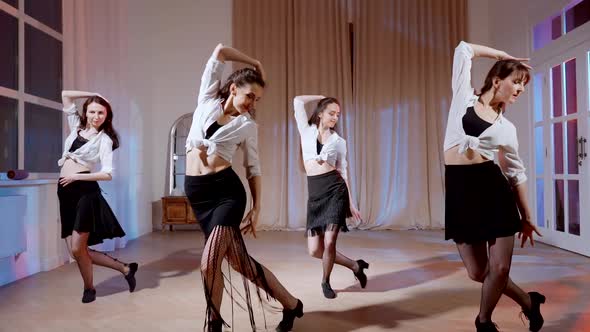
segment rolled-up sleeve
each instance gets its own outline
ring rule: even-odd
[[[198,103],[200,104],[208,100],[216,98],[217,94],[221,87],[221,82],[223,71],[225,67],[224,63],[212,57],[208,61],[205,68],[201,78],[201,83],[198,98]]]
[[[112,140],[107,136],[101,140],[99,151],[101,168],[100,172],[108,173],[112,175],[113,169],[113,152],[112,148],[113,144]]]
[[[461,41],[455,50],[453,61],[452,78],[452,84],[453,96],[466,96],[473,93],[473,89],[471,83],[471,75],[472,59],[474,56],[474,52],[472,48],[468,43]]]
[[[347,180],[347,153],[346,142],[344,139],[340,139],[337,143],[337,147],[336,147],[338,155],[338,159],[336,164],[336,168],[340,173],[344,180]]]
[[[252,132],[248,135],[244,141],[244,147],[243,145],[244,153],[244,166],[246,169],[246,175],[248,179],[252,178],[252,177],[261,175],[261,171],[258,153],[258,145],[257,141],[258,131],[256,126],[254,126]]]
[[[77,108],[75,104],[73,104],[69,107],[65,108],[64,106],[63,111],[67,116],[68,124],[70,131],[76,130],[79,127],[80,123],[80,117]]]
[[[510,135],[508,143],[502,146],[499,150],[499,160],[500,166],[503,172],[508,179],[512,186],[516,186],[527,181],[526,171],[524,164],[518,153],[518,141],[515,128]]]

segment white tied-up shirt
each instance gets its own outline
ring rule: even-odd
[[[258,153],[257,137],[258,133],[257,125],[248,112],[241,114],[219,128],[209,139],[205,138],[207,129],[223,114],[223,100],[216,96],[221,86],[221,78],[225,64],[211,56],[207,63],[201,79],[201,84],[198,99],[198,105],[193,115],[193,119],[186,143],[186,153],[195,148],[206,147],[207,155],[216,155],[231,163],[233,155],[240,145],[244,150],[244,164],[248,179],[261,175]]]
[[[58,160],[58,164],[61,168],[68,158],[92,170],[99,162],[101,165],[100,172],[112,174],[113,170],[112,162],[113,154],[113,143],[110,137],[102,130],[74,152],[68,152],[77,136],[80,123],[80,117],[75,104],[70,105],[72,106],[62,109],[67,116],[70,133],[66,139],[64,145],[64,151],[61,159]]]
[[[500,167],[513,186],[523,183],[527,180],[523,163],[518,154],[518,140],[515,126],[506,118],[501,113],[495,122],[477,137],[467,135],[463,129],[462,119],[466,112],[468,107],[474,106],[478,99],[471,84],[471,69],[474,52],[470,45],[462,41],[455,49],[452,76],[452,89],[453,95],[447,125],[444,143],[444,151],[459,145],[458,153],[464,153],[470,148],[489,160],[494,160],[494,153],[498,153]]]
[[[332,133],[324,144],[319,154],[317,152],[317,142],[319,131],[317,125],[308,125],[308,117],[305,108],[305,103],[296,96],[294,99],[294,113],[298,130],[300,134],[303,158],[304,162],[311,160],[326,162],[337,169],[345,180],[347,180],[346,141],[335,132]]]

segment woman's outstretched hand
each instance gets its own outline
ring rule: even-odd
[[[532,224],[530,220],[522,220],[522,229],[520,233],[518,234],[518,238],[521,239],[521,248],[523,247],[527,240],[531,240],[530,241],[531,246],[534,246],[534,243],[533,232],[542,237],[542,235],[538,230],[536,226]]]
[[[240,229],[243,235],[248,235],[246,234],[251,233],[256,239],[256,226],[258,222],[259,212],[259,208],[252,208],[248,213],[244,219],[242,221],[242,225]]]

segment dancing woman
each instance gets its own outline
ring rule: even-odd
[[[308,192],[306,237],[308,244],[308,251],[311,256],[322,260],[323,268],[323,274],[321,286],[324,296],[331,299],[337,297],[330,284],[330,277],[334,264],[341,265],[351,270],[360,283],[362,288],[366,286],[367,278],[363,270],[368,268],[369,264],[361,259],[354,261],[336,250],[336,245],[339,232],[347,232],[346,217],[353,217],[360,220],[360,213],[353,203],[350,193],[347,177],[346,142],[334,130],[340,116],[341,109],[340,104],[336,98],[320,96],[296,96],[294,100],[294,107],[295,117],[300,135],[304,165],[308,181]],[[307,117],[305,105],[311,102],[318,102],[310,118]]]
[[[498,331],[492,320],[492,314],[502,294],[507,295],[521,306],[522,311],[529,321],[531,331],[540,331],[544,321],[540,311],[540,304],[545,302],[545,297],[537,292],[526,293],[509,278],[516,232],[522,238],[521,247],[529,239],[533,246],[533,232],[540,235],[532,220],[527,198],[525,169],[518,153],[517,129],[504,115],[507,106],[515,102],[524,91],[530,77],[529,66],[524,63],[527,59],[516,58],[504,52],[483,46],[461,42],[455,50],[452,74],[452,86],[453,94],[444,145],[446,198],[445,203],[445,238],[454,240],[470,278],[483,284],[479,314],[474,321],[478,332]],[[479,93],[475,92],[471,84],[471,66],[473,57],[486,57],[498,60],[490,70]],[[499,152],[499,166],[493,162],[495,152]]]
[[[57,163],[61,168],[57,192],[59,200],[61,221],[61,237],[65,239],[71,254],[77,262],[84,284],[82,303],[94,302],[96,294],[93,282],[93,264],[113,269],[122,273],[128,284],[130,293],[134,291],[136,284],[135,274],[138,268],[138,263],[126,264],[106,254],[87,248],[90,246],[101,243],[106,239],[121,237],[125,234],[118,221],[102,194],[97,181],[111,181],[113,171],[112,162],[113,150],[119,147],[118,136],[112,125],[113,113],[110,103],[99,94],[79,91],[62,91],[63,110],[67,114],[70,133],[65,141],[63,156]],[[73,100],[86,97],[81,115],[79,113]],[[98,164],[102,165],[98,172],[90,172]]]
[[[208,61],[202,77],[198,100],[186,145],[187,157],[185,192],[204,232],[206,242],[201,261],[201,269],[207,305],[205,327],[210,331],[221,331],[225,323],[220,314],[224,284],[224,277],[221,270],[222,261],[226,259],[231,267],[243,276],[247,303],[252,329],[256,330],[247,279],[255,284],[258,297],[260,287],[269,296],[279,301],[283,307],[283,318],[276,331],[290,331],[295,318],[303,315],[303,303],[291,295],[270,271],[248,255],[240,230],[240,223],[244,223],[242,230],[255,236],[260,208],[261,180],[257,141],[257,125],[251,115],[263,93],[265,85],[264,72],[260,62],[232,48],[218,44]],[[247,199],[244,186],[232,167],[232,158],[239,145],[243,147],[245,154],[244,162],[250,189],[253,199],[253,206],[243,220]],[[240,69],[231,74],[225,83],[221,85],[221,77],[226,61],[236,61],[255,67]]]

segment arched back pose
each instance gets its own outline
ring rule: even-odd
[[[533,232],[540,235],[532,221],[527,199],[525,167],[519,156],[516,127],[503,115],[508,105],[514,103],[523,91],[530,78],[529,66],[522,62],[528,60],[513,57],[504,52],[487,47],[461,42],[455,50],[452,74],[452,86],[453,94],[444,144],[446,197],[445,202],[446,239],[454,239],[470,279],[483,283],[480,308],[475,324],[478,332],[489,331],[498,331],[492,320],[492,313],[503,293],[520,305],[529,322],[531,331],[539,331],[544,324],[539,305],[545,301],[545,297],[537,292],[526,293],[509,278],[514,242],[514,234],[519,233],[522,247],[528,238],[533,245]],[[472,58],[477,56],[493,58],[498,60],[491,69],[480,92],[476,94],[471,84],[471,70]],[[499,157],[499,166],[493,162],[495,151]]]
[[[243,231],[254,235],[260,209],[261,173],[258,157],[257,134],[257,125],[251,115],[264,90],[264,74],[261,63],[232,48],[218,44],[207,64],[202,77],[197,106],[186,145],[187,157],[185,192],[205,234],[206,242],[201,262],[201,268],[207,306],[205,326],[210,331],[221,331],[224,322],[220,314],[224,280],[221,269],[222,260],[226,259],[234,270],[243,275],[247,305],[253,331],[255,326],[247,279],[255,284],[258,295],[260,287],[271,297],[277,299],[283,306],[283,318],[276,331],[290,331],[295,317],[303,316],[303,304],[290,294],[270,271],[248,255],[240,230],[240,222],[244,221]],[[244,148],[246,172],[254,205],[243,221],[247,199],[245,190],[240,179],[231,166],[232,157],[240,145]],[[253,66],[235,71],[222,86],[221,77],[226,61],[237,61]]]

